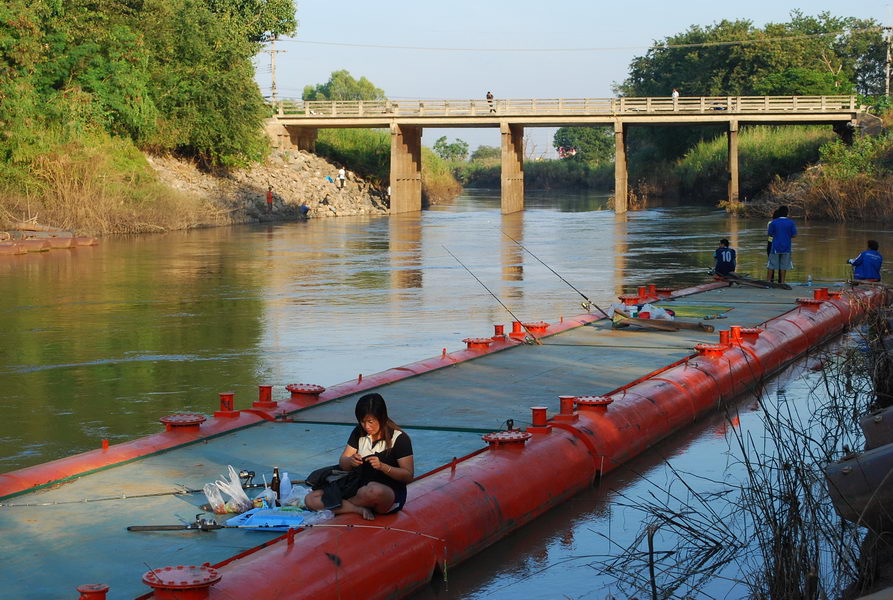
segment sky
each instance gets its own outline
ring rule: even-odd
[[[300,98],[304,86],[327,82],[332,71],[347,69],[355,77],[365,76],[392,99],[482,99],[489,89],[498,98],[605,98],[613,95],[612,86],[625,80],[632,58],[643,55],[654,42],[686,30],[692,25],[709,25],[723,20],[748,19],[756,26],[787,21],[793,9],[813,16],[825,11],[839,17],[871,18],[889,25],[892,4],[859,0],[844,2],[825,0],[752,0],[748,2],[639,0],[634,2],[493,0],[434,2],[423,0],[382,0],[375,2],[297,0],[298,31],[294,37],[277,41],[276,72],[279,98]],[[500,146],[499,131],[495,129],[425,129],[422,142],[430,147],[439,136],[466,140],[473,151],[478,145]],[[555,128],[526,128],[528,156],[555,157],[551,142]],[[270,54],[260,54],[256,60],[257,80],[264,95],[271,94]],[[415,49],[374,46],[409,46]],[[429,50],[420,48],[445,48],[450,50]]]

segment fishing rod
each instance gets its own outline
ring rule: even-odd
[[[593,307],[597,308],[605,317],[610,318],[607,312],[606,312],[593,302],[589,298],[543,261],[528,249],[504,231],[502,231],[503,234],[525,251],[538,261],[569,286],[583,297],[585,301],[582,305],[583,309],[589,311]]]
[[[512,317],[514,321],[520,323],[533,341],[538,345],[542,345],[538,338],[533,334],[527,326],[523,323],[518,318],[486,285],[460,260],[444,245],[441,246],[483,287]]]

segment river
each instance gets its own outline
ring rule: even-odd
[[[103,438],[115,443],[161,430],[157,418],[183,409],[208,413],[216,408],[218,392],[235,391],[237,409],[256,399],[258,384],[274,384],[274,396],[285,397],[284,384],[295,382],[329,385],[463,347],[462,337],[491,335],[493,324],[512,321],[506,309],[446,251],[454,253],[519,319],[547,321],[580,313],[581,296],[504,235],[512,236],[600,306],[605,306],[624,290],[648,283],[678,287],[705,282],[719,238],[728,237],[739,253],[739,271],[765,276],[765,220],[737,217],[709,207],[677,205],[651,208],[619,216],[606,210],[607,196],[595,194],[529,194],[524,213],[500,215],[498,192],[471,189],[450,204],[436,206],[419,214],[390,217],[353,217],[264,225],[252,225],[103,239],[100,246],[0,258],[0,410],[0,471],[4,472],[99,447]],[[554,586],[540,592],[529,581],[554,581],[535,572],[562,554],[576,554],[581,530],[610,522],[606,488],[577,498],[499,544],[491,558],[459,570],[449,590],[428,591],[436,597],[556,597]],[[882,253],[893,246],[893,233],[869,226],[798,222],[791,281],[842,279],[850,274],[846,259],[863,250],[868,237],[879,239]],[[711,453],[716,419],[668,442],[668,452],[680,454],[691,444]],[[612,490],[661,462],[651,454],[613,478]],[[549,569],[548,576],[578,578],[587,563],[580,558],[571,569]],[[588,591],[569,586],[565,597],[585,597]],[[603,544],[582,554],[610,552],[610,544]]]

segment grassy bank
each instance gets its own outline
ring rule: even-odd
[[[76,136],[67,136],[51,131],[42,131],[41,152],[29,158],[27,175],[18,179],[14,186],[8,183],[0,188],[0,229],[13,228],[17,223],[31,219],[43,224],[92,235],[108,233],[130,233],[182,229],[216,222],[214,209],[201,200],[179,193],[161,184],[142,153],[130,140],[98,132]]]
[[[756,126],[741,129],[738,136],[739,156],[739,189],[741,199],[752,198],[764,190],[777,177],[786,177],[799,172],[819,159],[819,149],[836,137],[830,126],[790,126],[780,127]],[[728,152],[726,136],[699,143],[668,169],[668,174],[676,184],[676,189],[681,197],[702,200],[720,201],[726,197]]]
[[[316,147],[317,154],[335,162],[343,165],[382,188],[389,186],[390,152],[390,134],[381,130],[359,129],[325,129],[319,131]],[[451,172],[450,165],[427,148],[422,147],[422,199],[429,203],[436,203],[452,199],[461,192],[461,186]]]
[[[819,162],[801,174],[785,179],[776,179],[768,186],[766,192],[755,202],[746,206],[745,210],[751,214],[768,215],[780,204],[789,205],[796,214],[804,218],[840,221],[870,221],[893,222],[893,136],[886,132],[876,136],[857,137],[850,146],[837,139],[829,141],[820,148]],[[888,112],[882,116],[886,127],[893,125],[893,112]]]

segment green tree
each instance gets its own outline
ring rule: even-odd
[[[446,135],[437,139],[433,147],[434,152],[441,158],[448,161],[463,161],[467,158],[469,147],[468,143],[460,139],[456,139],[453,143],[448,143]]]
[[[214,13],[228,17],[231,22],[238,23],[249,41],[256,42],[264,42],[272,40],[279,36],[293,35],[298,27],[295,14],[295,5],[293,0],[206,0],[209,10]]]
[[[366,77],[362,77],[358,80],[352,77],[348,70],[340,70],[332,73],[329,80],[325,83],[314,86],[309,85],[305,86],[302,96],[303,100],[354,100],[377,101],[386,99],[384,91],[376,87]]]
[[[470,156],[470,161],[492,161],[501,159],[501,152],[500,148],[486,145],[480,145]]]
[[[556,149],[561,148],[574,148],[576,152],[572,159],[585,161],[595,164],[610,162],[613,158],[614,148],[614,141],[611,129],[604,127],[561,127],[556,132],[553,138],[553,145]]]
[[[855,85],[851,82],[844,79],[838,74],[803,68],[790,68],[782,72],[766,75],[754,81],[754,93],[761,95],[822,95],[851,94],[855,93]]]
[[[684,96],[754,95],[759,82],[773,75],[796,69],[803,69],[832,74],[840,81],[853,83],[861,94],[877,93],[879,84],[883,81],[884,49],[881,26],[874,20],[834,17],[826,12],[812,18],[794,10],[788,23],[769,23],[763,29],[755,27],[749,20],[724,21],[705,27],[694,25],[684,32],[668,37],[631,62],[629,76],[616,90],[625,96],[668,96],[674,87]]]

